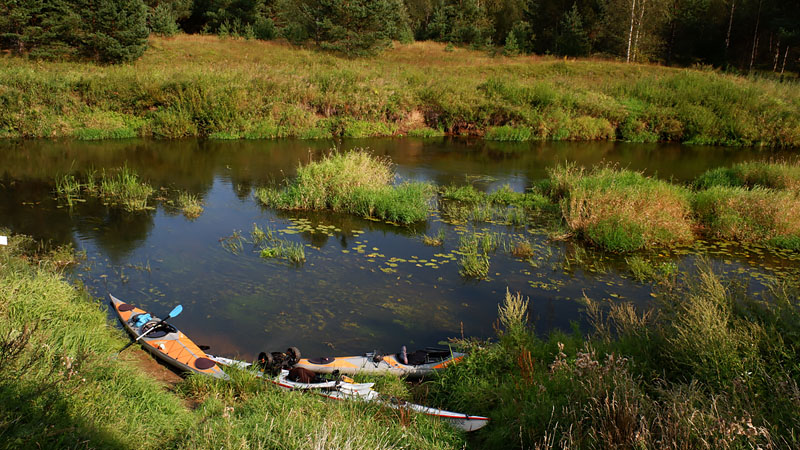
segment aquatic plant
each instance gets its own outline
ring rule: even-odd
[[[260,257],[265,259],[278,258],[286,259],[288,261],[293,264],[300,264],[304,262],[306,258],[303,244],[281,239],[274,239],[268,244],[261,244]]]
[[[176,204],[182,211],[185,217],[192,219],[198,218],[204,211],[202,200],[196,195],[181,191],[178,196]]]
[[[142,182],[137,173],[125,165],[113,175],[107,173],[103,169],[98,189],[98,194],[110,203],[121,205],[125,210],[130,212],[148,209],[147,203],[154,190],[148,183]]]
[[[667,277],[671,277],[677,273],[677,266],[674,262],[668,261],[664,261],[658,262],[651,259],[640,256],[632,256],[624,259],[635,280],[642,282],[655,281],[664,281]]]
[[[657,246],[665,246],[693,241],[689,193],[680,186],[645,176],[640,173],[608,166],[599,166],[590,171],[567,165],[549,169],[549,189],[551,197],[560,202],[563,217],[568,227],[581,238],[592,244],[611,251],[630,251]]]
[[[236,255],[241,254],[243,250],[243,242],[247,242],[242,236],[240,231],[234,231],[232,235],[220,238],[219,241],[222,247],[227,251]]]
[[[510,241],[510,247],[508,250],[514,257],[526,259],[534,255],[534,249],[530,241],[526,238],[517,238]]]
[[[430,246],[443,246],[446,235],[445,229],[443,227],[438,229],[437,236],[424,235],[422,238],[424,244]]]
[[[494,252],[500,243],[500,238],[499,234],[490,232],[483,232],[481,233],[471,232],[460,235],[458,253],[461,255],[458,261],[459,267],[459,274],[466,278],[477,278],[481,279],[488,277],[489,263],[489,253]]]
[[[761,243],[800,251],[800,193],[791,191],[766,189],[758,187],[752,188],[714,186],[714,187],[696,193],[694,199],[694,209],[699,223],[703,225],[706,233],[717,238]]]
[[[423,220],[427,217],[429,199],[432,194],[432,187],[423,183],[405,183],[395,186],[390,185],[395,176],[389,161],[373,156],[362,149],[344,153],[332,152],[319,161],[310,162],[306,165],[298,167],[297,176],[282,189],[268,188],[257,189],[256,195],[262,203],[268,206],[283,209],[317,210],[328,209],[339,212],[346,212],[403,224],[407,224]]]
[[[705,189],[717,186],[728,187],[742,187],[751,188],[758,187],[776,189],[784,189],[800,191],[800,159],[773,161],[755,161],[738,163],[729,168],[723,167],[708,170],[696,179],[693,184],[697,189]]]

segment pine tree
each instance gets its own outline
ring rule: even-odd
[[[172,9],[168,4],[162,3],[151,10],[149,16],[149,27],[152,33],[164,36],[173,36],[178,33],[179,28],[176,22],[176,18]]]
[[[589,37],[583,27],[582,19],[576,3],[574,3],[572,7],[564,16],[561,22],[561,32],[558,37],[557,42],[557,52],[562,55],[571,56],[584,56],[588,54],[590,49]]]
[[[516,56],[520,53],[520,49],[517,43],[517,41],[513,30],[508,32],[505,42],[505,45],[502,53],[506,56]]]
[[[147,9],[142,0],[73,0],[74,5],[82,14],[82,26],[79,38],[79,49],[83,55],[91,59],[106,63],[128,62],[136,59],[142,55],[146,47],[146,40],[149,33],[146,22]]]

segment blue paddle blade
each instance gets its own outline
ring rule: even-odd
[[[168,317],[171,318],[173,318],[180,314],[182,311],[182,305],[178,305],[169,313]]]

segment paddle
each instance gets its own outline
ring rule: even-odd
[[[137,342],[140,339],[149,333],[153,330],[157,328],[157,326],[163,323],[167,320],[175,317],[179,315],[182,311],[182,305],[177,305],[168,315],[167,317],[161,320],[152,327],[147,331],[138,336],[135,340],[127,344],[118,352],[118,354]]]

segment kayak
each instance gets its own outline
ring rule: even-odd
[[[229,379],[216,362],[212,360],[190,339],[172,325],[165,322],[139,340],[143,347],[157,358],[182,372],[192,372],[223,379]],[[109,294],[111,304],[127,332],[135,339],[158,323],[160,319],[147,313],[146,311],[124,302]]]
[[[366,353],[360,356],[309,358],[300,359],[294,367],[302,367],[317,373],[331,373],[338,370],[341,374],[353,375],[358,373],[365,374],[390,374],[418,378],[429,375],[435,371],[443,369],[463,358],[465,354],[443,349],[428,349],[416,351],[406,357],[407,364],[403,363],[401,353],[385,355],[381,355],[373,352]]]
[[[491,419],[481,416],[472,416],[411,403],[389,396],[384,395],[372,389],[374,383],[325,382],[321,383],[299,383],[288,380],[288,370],[282,370],[279,376],[270,381],[288,390],[297,389],[310,390],[318,395],[337,400],[358,400],[379,403],[394,409],[407,409],[446,421],[450,425],[462,431],[469,432],[477,430],[487,425]],[[208,355],[213,360],[222,365],[233,366],[243,369],[250,369],[253,364],[232,359]],[[255,375],[268,378],[263,371],[259,370]]]
[[[289,374],[288,370],[281,370],[277,376],[271,377],[262,370],[259,369],[254,372],[256,376],[264,378],[276,385],[287,390],[339,390],[346,393],[355,394],[368,391],[374,386],[374,383],[352,383],[344,381],[332,380],[328,380],[316,383],[304,383],[293,381],[288,378]],[[236,367],[245,370],[250,370],[256,368],[253,364],[238,360],[207,354],[207,357],[220,365]]]
[[[488,417],[478,416],[474,416],[425,406],[408,402],[389,396],[384,395],[374,390],[370,390],[368,393],[355,395],[340,391],[334,391],[323,394],[327,397],[335,399],[355,399],[372,402],[377,402],[394,409],[406,409],[440,419],[445,421],[450,425],[457,429],[467,432],[475,431],[487,425],[490,420]]]

